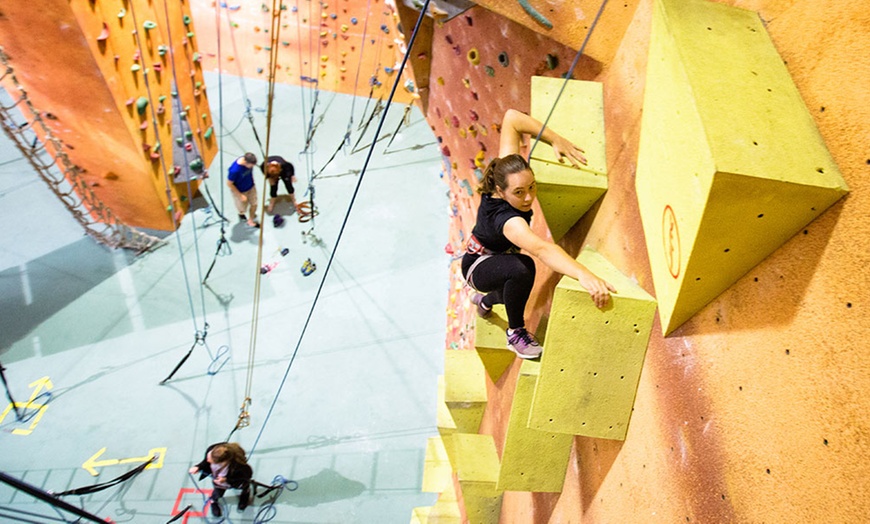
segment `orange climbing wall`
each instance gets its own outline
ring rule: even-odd
[[[183,23],[187,5],[170,2],[168,23],[161,3],[142,0],[129,1],[69,2],[62,0],[35,0],[4,4],[0,18],[0,42],[11,57],[11,64],[36,108],[43,112],[52,133],[64,143],[70,160],[78,166],[95,193],[123,222],[133,226],[167,230],[173,229],[173,220],[167,209],[171,202],[178,221],[189,200],[187,185],[171,182],[175,164],[187,164],[198,151],[207,166],[216,152],[213,141],[203,138],[211,124],[204,90],[195,91],[195,83],[202,80],[198,65],[191,63],[197,40],[191,37],[184,45],[185,34],[194,28]],[[191,152],[173,155],[171,121],[175,114],[174,100],[178,100],[181,108],[190,107]],[[168,28],[174,35],[175,66],[179,75],[177,99],[171,96],[171,53],[160,58],[157,47],[170,44]],[[164,114],[152,113],[161,94],[167,97]],[[150,101],[144,114],[139,114],[135,102],[140,96]],[[145,20],[155,21],[156,27],[147,31],[143,27]],[[136,58],[138,49],[134,29],[141,38],[142,50]],[[160,63],[163,71],[155,72],[155,63]],[[131,71],[135,64],[141,69],[137,72]]]
[[[291,2],[285,1],[278,26],[276,82],[314,87],[315,78],[320,89],[362,96],[386,99],[396,79],[398,67],[404,47],[404,39],[397,29],[397,16],[394,9],[383,0],[339,0],[329,2],[317,2],[310,0]],[[272,1],[230,0],[218,3],[227,7],[217,8],[214,1],[196,0],[190,3],[204,53],[203,67],[207,70],[218,70],[217,43],[220,36],[222,72],[231,74],[268,80],[270,52],[272,45]],[[416,88],[406,89],[406,82],[413,79],[410,73],[401,78],[394,100],[407,103],[414,99]]]
[[[866,211],[870,206],[870,157],[865,144],[870,132],[870,42],[870,15],[853,1],[835,0],[822,4],[787,0],[735,0],[722,3],[757,11],[852,192],[800,232],[666,338],[654,325],[625,442],[576,437],[562,494],[507,492],[504,496],[500,523],[845,522],[863,522],[870,511],[870,467],[868,463],[870,360],[865,341],[870,335],[870,271],[867,264],[870,242]],[[513,70],[509,76],[484,77],[478,68],[494,59],[481,52],[481,66],[470,65],[463,54],[471,44],[532,58],[548,52],[549,40],[478,6],[469,11],[471,25],[461,16],[434,28],[428,120],[446,148],[445,169],[451,192],[451,242],[447,250],[456,252],[473,224],[476,200],[467,193],[473,177],[472,161],[481,142],[490,158],[498,140],[492,126],[507,106],[528,109],[528,69]],[[609,191],[561,242],[572,253],[589,244],[648,292],[654,293],[634,185],[653,0],[639,0],[630,11],[623,2],[609,3],[604,16],[626,17],[609,23],[626,28],[611,57],[584,60],[576,77],[604,83]],[[516,362],[494,385],[488,378],[488,402],[480,432],[493,435],[500,454],[520,363]],[[468,348],[473,341],[473,318],[455,266],[447,314],[448,346]],[[538,285],[526,314],[533,328],[547,311],[557,279],[539,265]],[[578,7],[587,12],[587,2],[528,0],[541,11],[552,8],[563,15]],[[469,113],[473,109],[490,134],[468,138]],[[576,24],[576,17],[551,15],[555,28]],[[438,86],[437,77],[446,71],[459,82]],[[484,96],[469,99],[472,90]],[[463,53],[451,54],[456,44]]]

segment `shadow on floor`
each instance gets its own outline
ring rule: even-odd
[[[0,317],[0,354],[7,360],[18,360],[14,355],[5,355],[14,343],[22,339],[37,326],[119,271],[114,254],[86,236],[79,240],[29,262],[24,266],[13,267],[0,272],[0,311],[5,312]],[[122,252],[128,264],[132,259],[132,254]],[[80,271],[71,272],[70,268],[80,268]]]

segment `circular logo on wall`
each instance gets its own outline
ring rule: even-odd
[[[664,253],[664,257],[671,275],[675,279],[679,277],[680,273],[680,263],[681,259],[679,234],[677,222],[674,212],[670,205],[666,205],[663,212],[662,225],[662,233]]]

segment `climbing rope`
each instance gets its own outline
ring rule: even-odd
[[[533,152],[539,141],[568,83],[573,78],[573,73],[598,22],[602,14],[607,3],[607,0],[602,0],[600,7],[588,30],[583,42],[574,59],[571,66],[565,76],[565,80],[562,85],[556,98],[548,114],[529,151],[527,160],[530,160]]]
[[[354,204],[375,148],[376,139],[369,149],[335,242],[314,298],[281,381],[254,442],[248,454],[249,458],[253,455],[272,414],[283,389],[301,345],[327,278]],[[387,101],[386,106],[375,133],[376,138],[380,134],[385,120],[408,59],[408,53],[405,53]],[[408,44],[408,49],[412,48],[430,1],[426,0],[421,10]]]

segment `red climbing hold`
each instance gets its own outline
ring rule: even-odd
[[[448,147],[446,145],[441,148],[442,155],[449,157],[450,155],[450,151]]]
[[[451,122],[453,126],[458,128],[460,126],[460,122],[457,116],[455,116],[455,115],[451,117]]]
[[[100,34],[97,38],[97,42],[98,41],[102,42],[107,40],[109,36],[109,29],[108,24],[104,23],[102,24],[103,28]]]
[[[473,122],[475,122],[479,120],[479,116],[478,115],[474,110],[470,110],[470,117]]]

